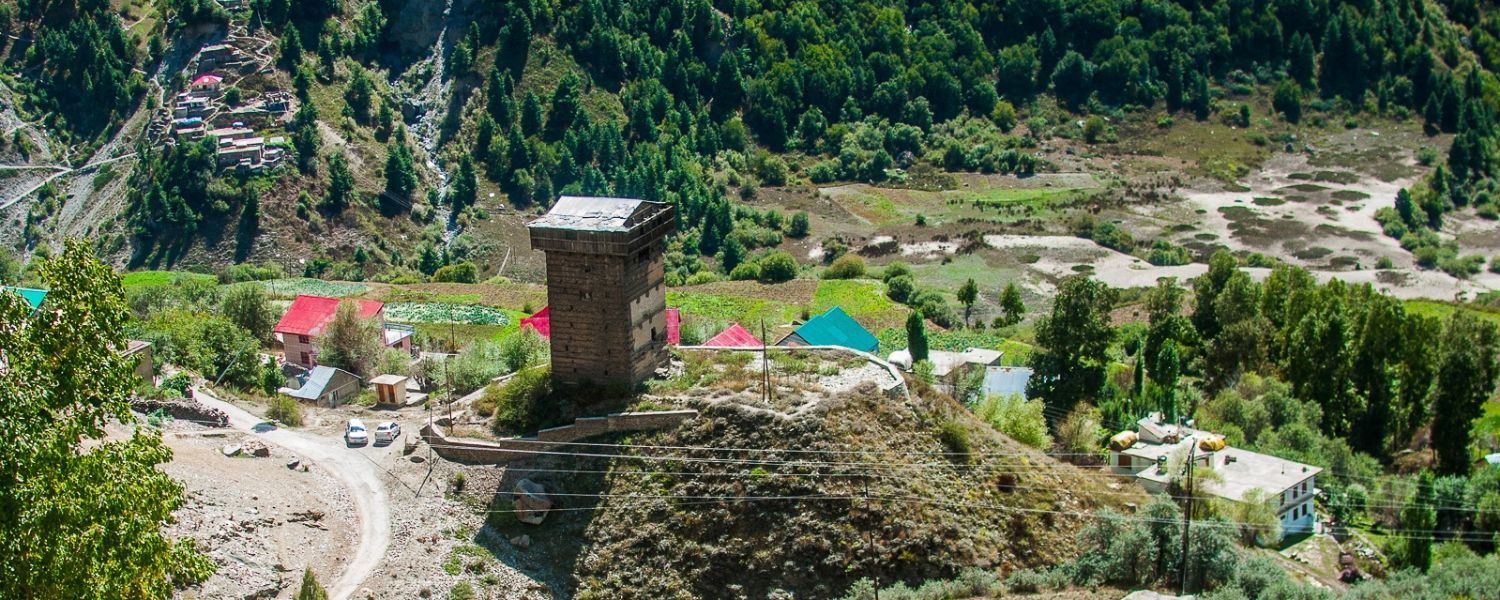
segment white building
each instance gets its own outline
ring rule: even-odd
[[[1194,465],[1211,468],[1222,481],[1199,480],[1209,494],[1235,502],[1242,502],[1251,490],[1262,489],[1266,497],[1275,502],[1283,536],[1312,530],[1316,521],[1313,499],[1316,492],[1315,479],[1321,468],[1225,445],[1221,436],[1183,426],[1164,423],[1159,412],[1137,421],[1138,430],[1122,432],[1111,439],[1109,468],[1116,474],[1133,476],[1152,493],[1165,493],[1171,478],[1167,465],[1172,454],[1181,452],[1184,459],[1194,444],[1198,447],[1193,451]]]

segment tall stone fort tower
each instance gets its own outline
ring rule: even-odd
[[[648,379],[667,361],[664,268],[665,237],[674,229],[674,209],[668,204],[632,199],[562,196],[547,214],[528,224],[532,248],[545,252],[550,328],[552,377],[554,384],[624,384],[632,386]]]

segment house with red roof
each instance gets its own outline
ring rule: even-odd
[[[191,91],[198,94],[203,94],[211,96],[217,96],[220,91],[223,80],[222,76],[211,74],[205,74],[199,76],[192,81],[190,85]]]
[[[273,330],[274,335],[282,342],[286,361],[309,369],[317,365],[317,338],[322,335],[327,324],[332,321],[342,299],[303,295],[299,295],[292,303]],[[406,327],[386,324],[383,315],[384,303],[367,300],[353,300],[358,308],[358,316],[362,319],[375,319],[380,324],[386,346],[411,352],[413,329]]]
[[[744,348],[762,348],[764,345],[762,341],[738,323],[733,323],[723,331],[706,341],[702,345],[708,347]]]

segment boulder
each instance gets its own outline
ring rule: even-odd
[[[520,479],[514,489],[514,509],[517,519],[524,523],[536,525],[543,522],[552,505],[552,501],[546,497],[544,487],[540,484],[527,479]]]
[[[255,457],[268,457],[271,455],[269,447],[261,442],[253,440],[244,443],[243,448],[244,452]]]
[[[515,547],[523,549],[529,548],[531,544],[531,539],[528,535],[525,534],[511,538],[509,541]]]
[[[225,445],[221,450],[221,453],[228,457],[238,456],[242,451],[242,446],[235,444]]]

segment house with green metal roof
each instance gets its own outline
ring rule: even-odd
[[[38,289],[5,286],[0,288],[7,292],[18,294],[29,304],[32,310],[38,309],[47,295],[47,291]]]
[[[776,345],[789,347],[804,346],[840,346],[871,353],[876,351],[879,343],[876,337],[869,332],[839,307],[834,307],[821,315],[814,317],[780,340]]]

